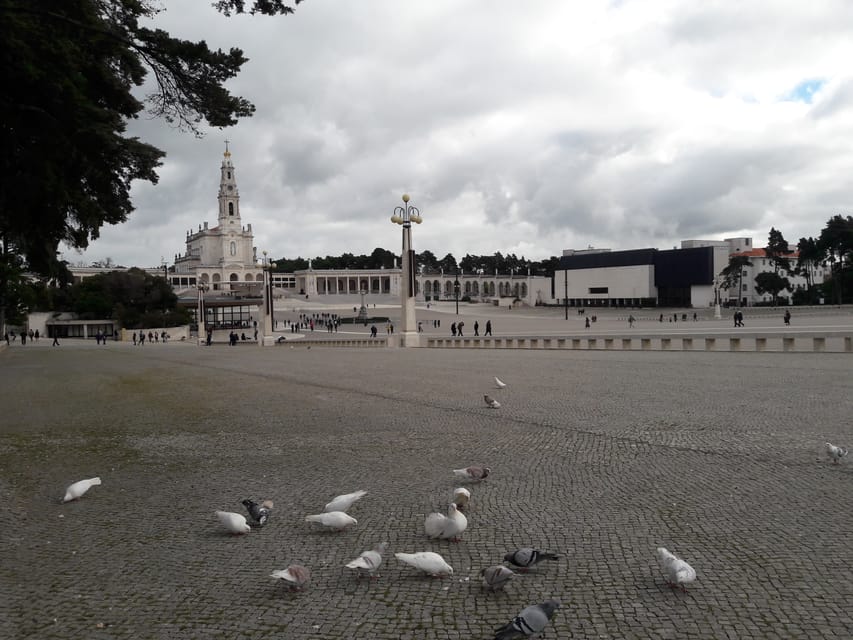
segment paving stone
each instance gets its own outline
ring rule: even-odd
[[[178,344],[150,348],[77,346],[68,340],[61,348],[9,349],[0,355],[2,422],[0,430],[0,528],[0,637],[50,639],[413,638],[485,638],[525,606],[554,596],[563,603],[545,638],[853,638],[849,557],[853,464],[831,465],[820,457],[823,441],[853,445],[851,355],[794,353],[545,352],[504,350],[210,349]],[[450,471],[476,462],[493,468],[488,480],[473,485],[468,529],[459,543],[430,540],[422,533],[425,514],[445,509],[457,480]],[[501,594],[480,587],[479,569],[499,562],[505,552],[527,544],[562,555],[514,579]],[[276,500],[270,524],[241,538],[221,533],[214,510],[240,511],[245,497]],[[358,489],[370,492],[350,510],[359,525],[341,534],[320,531],[303,520],[336,495]],[[685,594],[664,586],[653,553],[661,544],[691,563],[700,576]],[[452,578],[430,579],[396,561],[394,551],[437,550],[455,568]],[[357,580],[344,564],[383,539],[391,544],[378,580]],[[312,580],[303,592],[289,592],[268,575],[294,561],[312,568]],[[58,504],[67,484],[97,474],[104,481],[76,503]],[[499,396],[501,410],[484,407],[482,393]],[[494,374],[509,384],[503,391],[492,390]]]

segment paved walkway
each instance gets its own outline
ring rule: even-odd
[[[12,348],[0,353],[0,531],[0,637],[43,639],[207,639],[314,638],[417,639],[484,638],[528,604],[554,597],[563,602],[545,638],[853,638],[851,548],[853,464],[831,465],[820,457],[823,441],[853,446],[851,356],[842,354],[709,353],[203,348],[177,343],[139,347],[65,342],[61,348]],[[477,462],[491,466],[491,478],[471,487],[470,527],[459,544],[426,540],[423,516],[446,505],[455,482],[450,470]],[[390,552],[435,550],[456,569],[451,579],[421,578],[390,556],[377,581],[357,581],[342,565],[380,540],[390,541]],[[481,591],[477,573],[525,544],[561,553],[563,559],[517,578],[502,595]],[[245,497],[274,499],[276,511],[267,527],[236,539],[219,532],[214,510],[240,510]],[[358,489],[370,492],[350,510],[359,525],[342,535],[318,532],[302,520],[338,494]],[[700,577],[685,595],[665,587],[652,554],[662,544],[694,565]],[[293,562],[309,565],[314,579],[304,592],[289,593],[268,574]],[[97,475],[104,481],[77,503],[57,504],[69,482]],[[497,396],[504,406],[493,411],[482,404],[484,392]],[[495,374],[510,385],[502,391],[492,389]]]

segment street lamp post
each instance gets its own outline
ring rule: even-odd
[[[206,338],[203,333],[206,333],[206,323],[204,301],[204,293],[208,288],[206,284],[200,282],[197,285],[198,294],[197,307],[197,331],[198,345],[200,346],[206,342]]]
[[[460,291],[459,272],[458,265],[455,271],[454,291],[456,310],[457,317],[459,313],[459,295]]]
[[[719,278],[715,278],[714,281],[715,305],[714,310],[714,315],[715,319],[721,319],[720,296],[720,285]]]
[[[416,325],[415,304],[415,253],[412,247],[411,232],[411,223],[421,224],[422,220],[419,209],[409,204],[410,197],[406,193],[401,197],[404,205],[395,207],[391,221],[402,226],[402,269],[400,346],[419,346],[419,336]]]
[[[367,323],[368,314],[364,299],[365,295],[369,292],[366,289],[362,288],[358,291],[361,297],[361,303],[358,316],[358,320],[363,322],[366,327]]]
[[[273,334],[275,326],[274,315],[273,284],[272,274],[276,266],[267,256],[267,252],[263,251],[263,260],[258,262],[257,266],[262,269],[263,277],[263,290],[264,310],[263,333],[259,338],[259,343],[262,347],[274,344],[274,338]]]

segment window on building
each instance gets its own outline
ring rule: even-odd
[[[748,286],[747,284],[743,284],[742,286],[742,290],[745,291],[746,291]]]
[[[229,202],[228,205],[229,215],[232,216],[234,215],[234,204],[233,202]]]
[[[608,294],[609,290],[609,287],[590,287],[589,290],[589,294]]]
[[[232,241],[230,244],[230,255],[235,256],[237,251],[236,248],[236,242]]]

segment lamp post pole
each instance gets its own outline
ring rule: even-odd
[[[714,311],[714,315],[715,319],[721,319],[720,296],[720,286],[719,279],[715,277],[714,282],[715,304]]]
[[[205,284],[199,282],[197,285],[198,294],[197,309],[197,331],[198,345],[200,346],[206,343],[206,322],[204,304],[204,292],[207,288]]]
[[[416,325],[415,302],[415,253],[412,247],[411,230],[411,223],[421,224],[422,220],[419,209],[409,204],[410,197],[405,193],[402,197],[404,205],[395,207],[391,221],[402,226],[402,256],[401,309],[400,346],[419,346],[419,336]]]
[[[459,296],[460,290],[459,273],[459,269],[457,265],[455,272],[454,291],[456,311],[457,317],[459,313]]]
[[[274,321],[274,310],[272,274],[276,264],[267,257],[267,252],[263,251],[263,260],[259,261],[258,266],[262,269],[263,277],[264,320],[263,323],[263,333],[259,338],[259,344],[262,346],[268,346],[274,344],[274,338],[273,334],[275,326]]]

